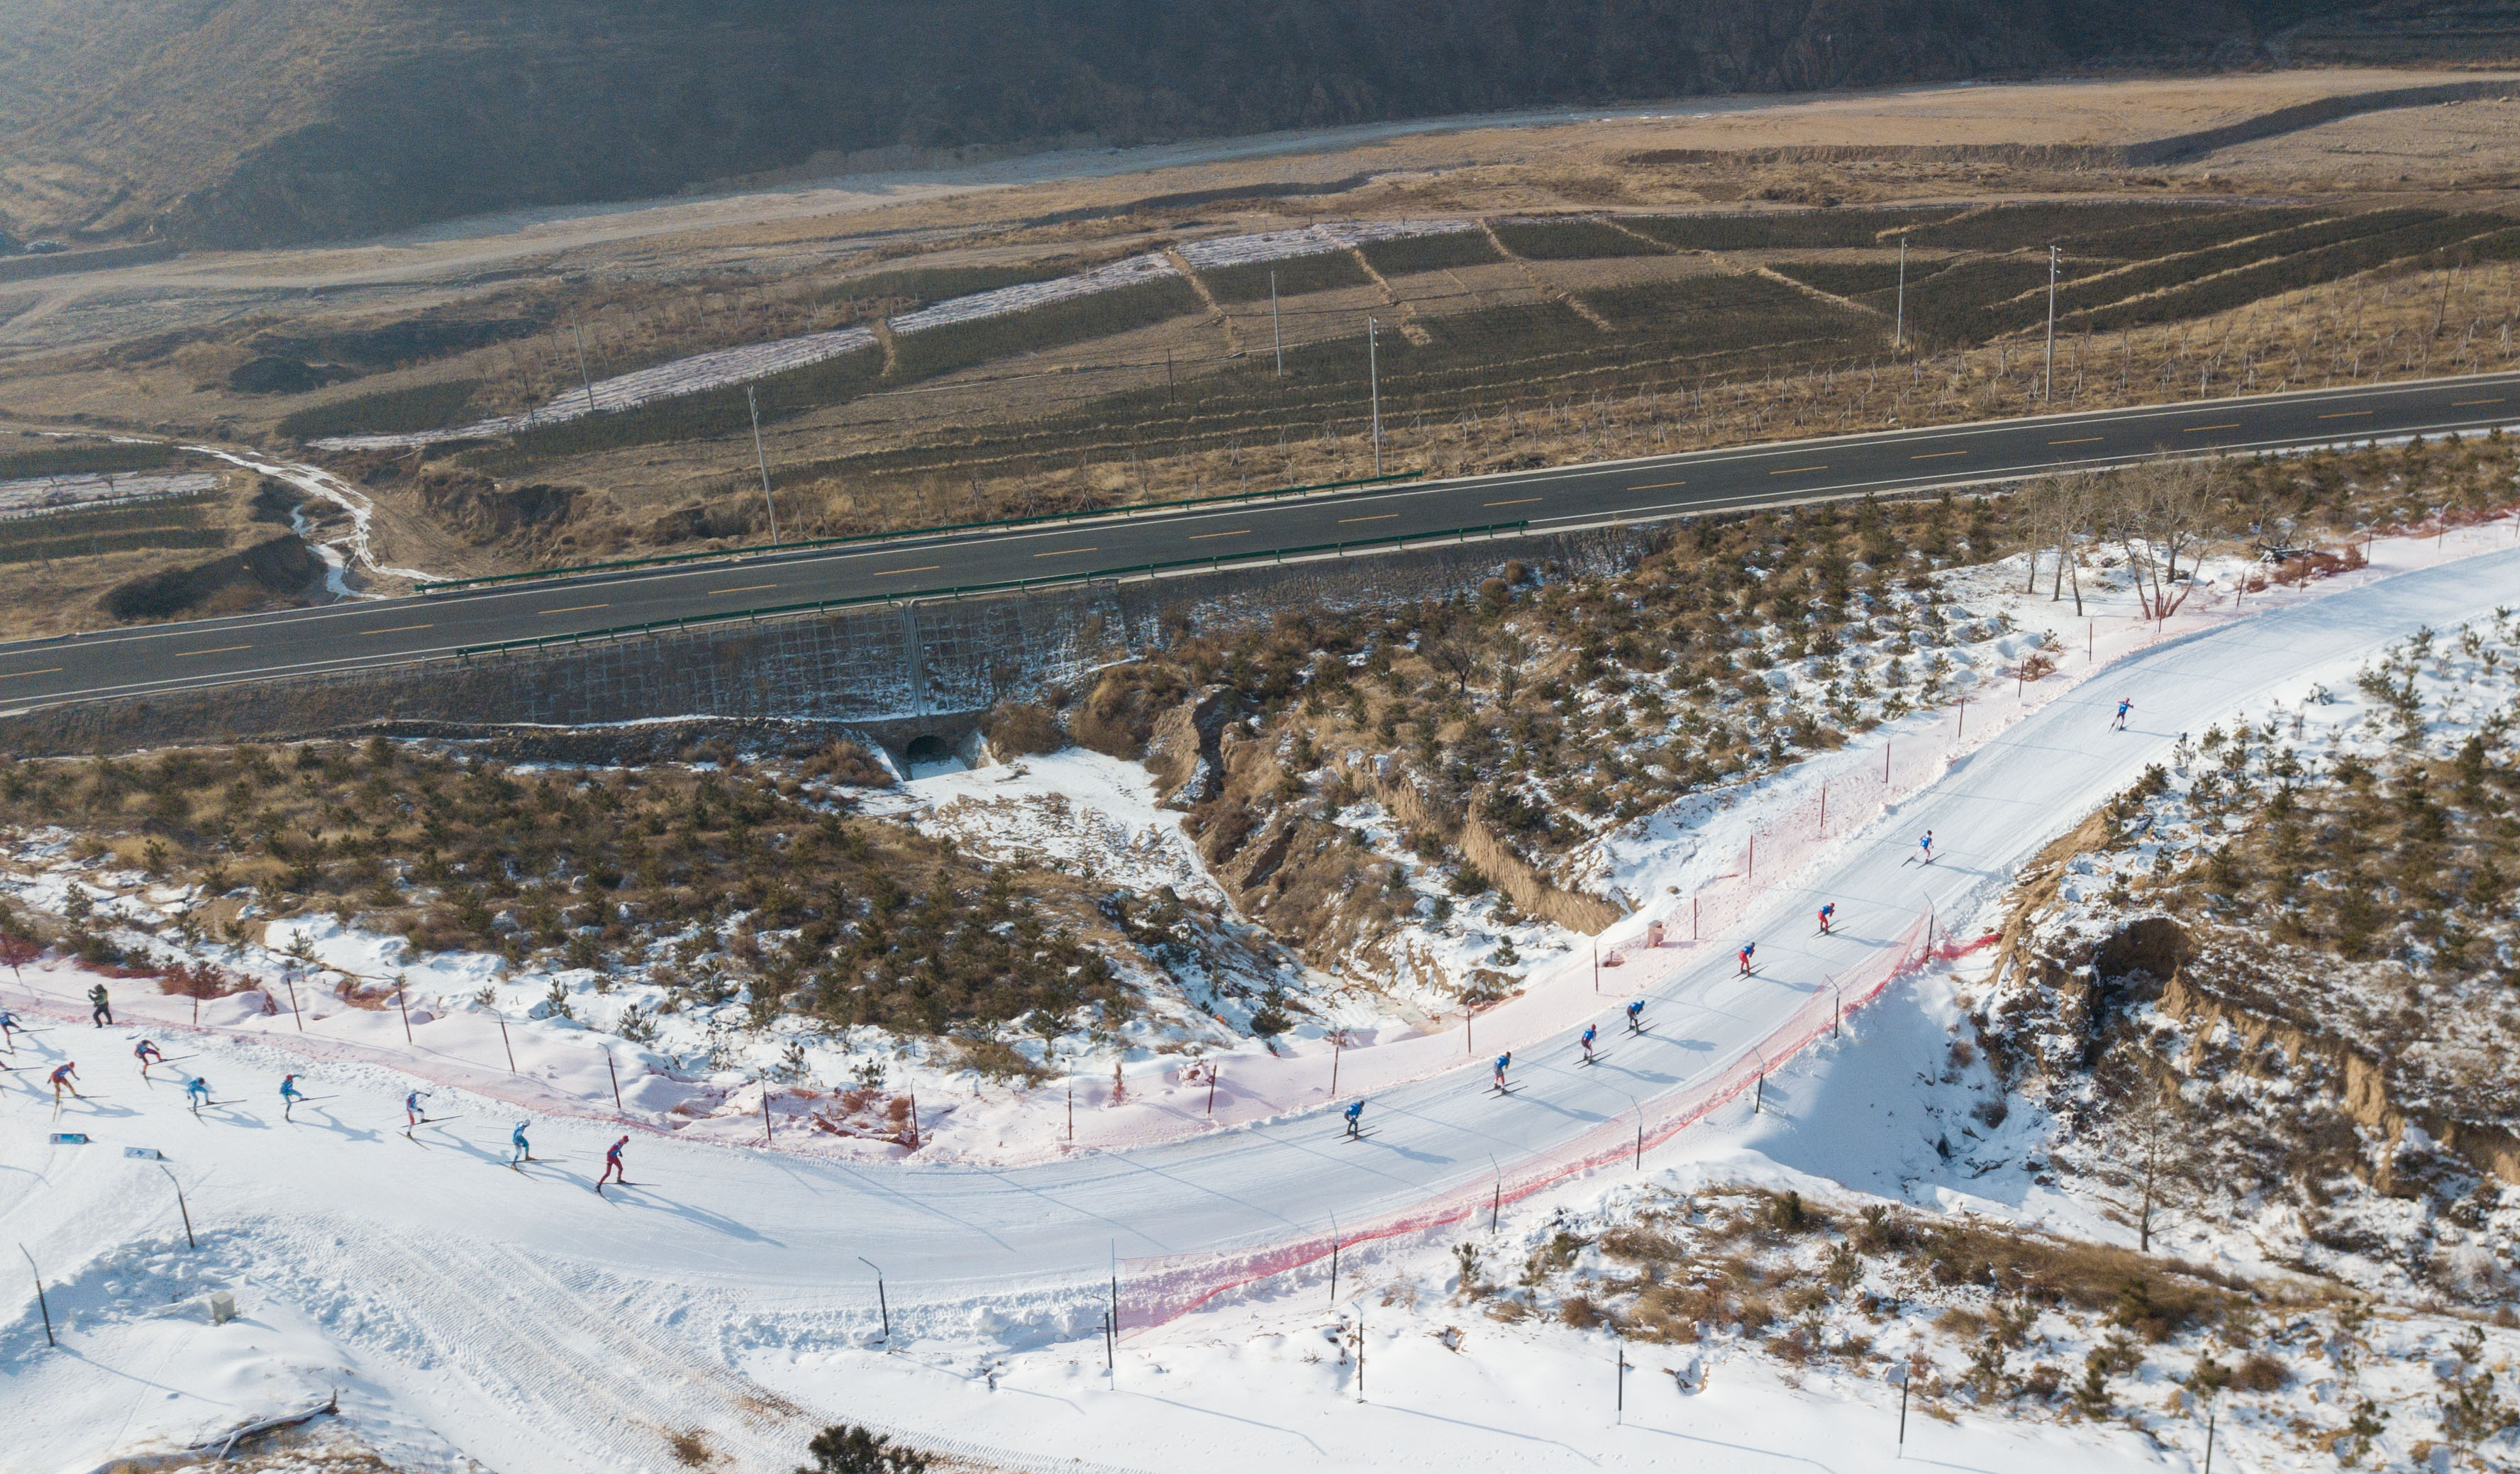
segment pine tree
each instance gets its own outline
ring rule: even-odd
[[[832,1424],[814,1437],[808,1451],[816,1462],[798,1467],[794,1474],[926,1474],[930,1462],[926,1454],[891,1443],[889,1439],[863,1427]]]

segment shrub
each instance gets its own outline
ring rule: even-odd
[[[1587,259],[1668,254],[1670,248],[1601,221],[1571,220],[1500,224],[1493,229],[1508,250],[1529,259]]]
[[[1623,218],[1623,223],[1642,234],[1683,249],[1723,250],[1868,246],[1895,243],[1895,233],[1953,215],[1953,206],[1914,209],[1832,209],[1713,215]]]
[[[943,267],[930,266],[894,269],[840,281],[834,290],[849,297],[906,301],[924,306],[985,291],[1058,278],[1081,270],[1086,263],[1078,257],[1059,257],[1013,265]]]
[[[463,464],[497,474],[520,474],[542,461],[637,445],[681,442],[747,432],[751,422],[743,386],[729,386],[659,400],[633,408],[525,429],[499,446],[480,448],[462,457]],[[764,422],[851,401],[877,386],[883,367],[880,353],[870,347],[757,380],[750,385]]]
[[[459,379],[350,397],[295,411],[280,420],[277,429],[284,436],[300,440],[363,433],[408,433],[451,427],[463,424],[483,380],[476,379]]]
[[[881,788],[893,786],[892,774],[865,747],[856,741],[843,739],[835,741],[804,761],[800,771],[807,777],[823,778],[847,786]]]
[[[2091,239],[2123,233],[2132,227],[2156,226],[2192,219],[2215,206],[2166,201],[2152,202],[2104,201],[2088,203],[2064,202],[2005,204],[1964,213],[1911,231],[1912,244],[1930,247],[2002,251],[2045,246],[2051,242],[2080,246]]]
[[[1179,277],[1148,281],[1005,315],[943,326],[900,336],[895,344],[896,378],[903,380],[925,379],[982,363],[1120,334],[1201,310],[1194,288]]]
[[[925,1474],[929,1466],[928,1456],[862,1427],[851,1425],[830,1425],[815,1436],[808,1448],[814,1463],[799,1467],[794,1474]]]
[[[1055,752],[1068,744],[1055,714],[1044,706],[1032,703],[1002,702],[991,709],[983,725],[983,733],[995,752],[1002,758]]]
[[[22,478],[147,470],[164,468],[171,463],[176,448],[164,443],[78,443],[0,453],[0,480]]]
[[[1468,230],[1376,242],[1362,246],[1363,253],[1376,271],[1388,277],[1495,263],[1503,259],[1481,230]]]
[[[85,512],[72,511],[0,521],[0,564],[95,556],[103,553],[143,549],[210,549],[226,547],[232,535],[228,529],[202,525],[217,494],[202,494]]]
[[[1264,302],[1269,298],[1273,272],[1280,296],[1371,285],[1371,280],[1349,251],[1341,250],[1278,260],[1252,262],[1202,270],[1199,275],[1220,301]]]
[[[1584,300],[1625,334],[1648,334],[1684,341],[1694,355],[1723,350],[1776,349],[1791,343],[1794,358],[1819,352],[1845,353],[1877,340],[1888,325],[1868,315],[1821,303],[1783,284],[1759,276],[1724,274],[1689,278],[1674,282],[1603,290],[1586,293]]]

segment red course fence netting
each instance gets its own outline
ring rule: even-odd
[[[1826,981],[1768,1037],[1708,1077],[1643,1105],[1642,1114],[1608,1121],[1487,1181],[1471,1182],[1372,1223],[1246,1248],[1124,1260],[1118,1288],[1120,1328],[1123,1338],[1151,1331],[1230,1292],[1357,1252],[1469,1219],[1483,1208],[1495,1210],[1579,1175],[1626,1159],[1641,1159],[1642,1151],[1663,1142],[1757,1086],[1762,1076],[1839,1027],[1839,1021],[1881,996],[1892,983],[1934,960],[1955,959],[1992,943],[1992,934],[1963,945],[1936,940],[1934,918],[1919,916],[1895,943],[1853,971]]]

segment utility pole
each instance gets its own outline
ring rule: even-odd
[[[746,394],[753,437],[756,445],[756,458],[760,472],[770,522],[771,543],[775,544],[780,541],[775,508],[758,421],[757,402],[754,389],[747,385]]]
[[[2052,403],[2053,378],[2053,360],[2056,290],[2058,273],[2058,246],[2051,242],[2048,267],[2045,381],[2043,389],[2043,402]]]
[[[577,360],[581,371],[581,377],[589,406],[590,414],[595,413],[597,408],[596,400],[593,394],[584,351],[583,336],[575,312],[572,308],[571,315],[572,332],[575,342]]]
[[[1905,267],[1908,248],[1908,239],[1904,234],[1901,239],[1897,281],[1896,313],[1894,320],[1894,348],[1905,348],[1904,328]]]
[[[1383,473],[1378,390],[1378,355],[1375,319],[1369,317],[1369,358],[1372,404],[1372,430],[1374,466],[1374,474],[1378,477]]]
[[[1273,340],[1276,362],[1275,378],[1283,379],[1282,341],[1279,306],[1277,273],[1272,269],[1270,276]]]

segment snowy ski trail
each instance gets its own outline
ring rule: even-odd
[[[413,1148],[397,1141],[408,1077],[373,1060],[301,1061],[281,1048],[201,1035],[205,1073],[220,1080],[297,1069],[335,1098],[288,1128],[257,1104],[196,1121],[173,1089],[116,1087],[106,1101],[67,1103],[60,1127],[95,1137],[83,1149],[45,1144],[49,1100],[0,1084],[0,1170],[21,1186],[0,1220],[61,1277],[138,1236],[177,1234],[173,1201],[155,1167],[118,1156],[119,1144],[161,1146],[187,1177],[195,1223],[258,1243],[257,1280],[375,1363],[370,1374],[446,1408],[492,1404],[509,1428],[493,1457],[504,1467],[659,1467],[667,1431],[699,1427],[745,1465],[772,1466],[798,1435],[794,1412],[725,1366],[754,1349],[871,1334],[877,1315],[870,1260],[884,1266],[897,1339],[968,1333],[985,1314],[994,1332],[1091,1336],[1115,1258],[1200,1253],[1319,1232],[1333,1213],[1349,1232],[1439,1195],[1553,1159],[1572,1141],[1738,1059],[1815,992],[1894,940],[1923,909],[1954,916],[2001,889],[2026,860],[2191,736],[2321,683],[2349,684],[2356,664],[2420,626],[2447,628],[2515,601],[2520,550],[2505,549],[2335,592],[2142,649],[2021,721],[1779,887],[1734,938],[1717,938],[1650,996],[1643,1037],[1623,1032],[1624,996],[1603,997],[1600,1063],[1581,1065],[1576,1021],[1540,1047],[1516,1049],[1510,1096],[1490,1092],[1488,1054],[1371,1101],[1365,1141],[1344,1140],[1337,1105],[1156,1145],[1020,1167],[866,1167],[663,1139],[633,1144],[630,1192],[587,1191],[610,1125],[563,1116],[531,1127],[553,1165],[520,1176],[502,1169],[510,1108],[474,1101]],[[69,1027],[27,1040],[28,1064],[128,1050],[127,1031]],[[0,1352],[40,1346],[31,1293],[21,1283]],[[1824,898],[1839,905],[1836,934],[1814,935],[1809,913]],[[1758,975],[1737,977],[1733,946],[1758,941]],[[1937,833],[1934,865],[1913,864],[1916,835]],[[2130,732],[2109,730],[2120,697],[2136,701]]]

